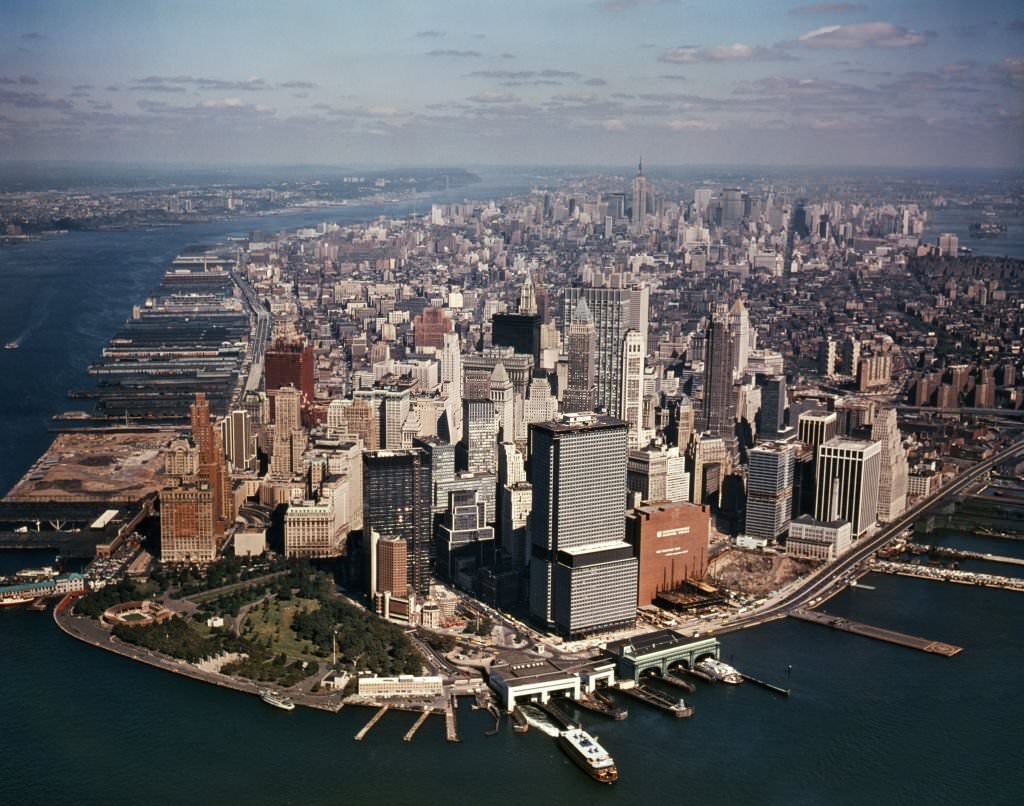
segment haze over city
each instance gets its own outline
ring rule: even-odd
[[[1024,14],[1015,2],[856,2],[800,4],[799,0],[708,4],[668,0],[601,0],[597,2],[441,3],[84,3],[4,2],[0,40],[0,159],[275,164],[629,164],[642,152],[649,164],[869,165],[1017,167],[1023,158],[1021,90],[1024,83]]]

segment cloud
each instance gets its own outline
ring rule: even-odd
[[[611,131],[622,131],[626,129],[626,125],[622,119],[614,118],[604,120],[601,124],[604,129]]]
[[[77,84],[72,87],[73,90],[78,91],[85,91],[93,89],[93,85],[89,84]]]
[[[683,75],[663,74],[658,76],[659,79],[669,80],[676,81],[688,81],[687,77]]]
[[[1008,30],[1016,32],[1024,32],[1024,19],[1014,19],[1009,22],[1006,27]]]
[[[674,131],[711,131],[720,129],[720,124],[704,120],[688,119],[675,119],[664,122],[664,127]]]
[[[1004,58],[1000,63],[992,65],[991,70],[1004,81],[1016,86],[1024,85],[1024,56],[1013,56]]]
[[[605,79],[597,77],[586,79],[583,83],[588,86],[606,86],[607,82]]]
[[[20,39],[23,41],[39,41],[46,40],[48,37],[42,34],[35,32],[28,32],[21,35]]]
[[[131,91],[172,93],[183,93],[187,91],[186,87],[181,85],[151,83],[129,86],[127,89]]]
[[[624,12],[646,7],[670,5],[675,5],[679,0],[601,0],[590,4],[601,11],[612,12]]]
[[[468,101],[480,104],[502,104],[515,103],[519,101],[519,97],[511,93],[487,92],[482,92],[467,98]]]
[[[263,79],[253,78],[242,80],[227,80],[214,78],[179,75],[180,76],[148,76],[144,78],[134,80],[135,86],[131,89],[160,88],[156,91],[170,92],[183,91],[189,86],[200,90],[223,91],[252,91],[265,90],[273,88]],[[178,87],[181,89],[170,89],[170,87]]]
[[[536,78],[551,79],[559,79],[580,78],[581,74],[577,72],[551,69],[537,70],[514,70],[489,69],[469,72],[466,77],[496,79],[516,81],[525,81]]]
[[[0,89],[0,105],[10,105],[18,108],[33,109],[73,110],[73,104],[64,98],[44,95],[34,92],[25,92]]]
[[[474,58],[479,58],[483,55],[481,52],[474,50],[438,49],[434,49],[424,54],[429,57]]]
[[[443,31],[437,30],[425,30],[416,33],[415,36],[418,38],[442,38],[447,34]]]
[[[657,59],[662,63],[679,64],[711,63],[733,61],[753,62],[758,61],[778,61],[793,60],[792,56],[781,50],[737,43],[732,45],[706,48],[694,46],[685,46],[664,50]]]
[[[499,56],[503,59],[512,59],[516,58],[515,54],[508,52],[502,52]]]
[[[278,87],[289,89],[312,89],[318,86],[314,83],[309,81],[287,81],[279,84]]]
[[[845,25],[834,25],[826,26],[804,33],[795,40],[779,44],[779,47],[820,49],[830,49],[900,48],[927,45],[930,34],[915,31],[886,22],[865,22]]]
[[[788,13],[792,15],[811,15],[834,14],[844,14],[864,11],[867,7],[863,4],[859,3],[838,2],[840,3],[816,3],[798,6],[790,9]]]

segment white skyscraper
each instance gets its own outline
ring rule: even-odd
[[[881,444],[881,464],[877,514],[880,522],[889,522],[899,517],[906,510],[909,470],[906,452],[903,447],[902,440],[897,421],[897,412],[893,407],[876,411],[872,427],[871,438]]]
[[[880,442],[856,440],[836,437],[818,446],[815,480],[815,519],[819,521],[831,521],[837,516],[851,522],[853,535],[860,536],[875,523],[878,506],[879,481],[881,468],[881,446]]]
[[[639,332],[630,329],[623,338],[622,379],[621,399],[622,403],[622,417],[629,425],[629,443],[632,448],[643,447],[649,440],[649,433],[643,426],[642,418],[643,408],[644,364],[643,342]]]

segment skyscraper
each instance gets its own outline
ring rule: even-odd
[[[307,402],[312,400],[314,395],[314,357],[312,347],[301,342],[278,339],[265,355],[265,387],[267,392],[290,385],[299,390]]]
[[[730,453],[735,452],[736,391],[733,385],[733,371],[732,366],[733,346],[728,307],[720,304],[715,306],[710,324],[707,329],[703,412],[701,430],[724,440]]]
[[[566,349],[568,357],[568,384],[562,399],[563,410],[567,412],[583,412],[592,411],[596,403],[596,388],[595,361],[596,339],[594,321],[585,299],[581,298],[575,308],[572,319],[566,331]]]
[[[644,347],[642,338],[637,331],[630,329],[623,337],[623,352],[621,376],[622,380],[621,402],[622,408],[621,418],[627,422],[629,429],[629,442],[631,447],[642,447],[649,441],[650,431],[644,427],[643,418],[644,365]]]
[[[257,456],[256,445],[256,437],[253,431],[249,413],[244,409],[237,409],[230,412],[227,418],[222,422],[222,433],[226,456],[235,472],[243,472],[255,469]]]
[[[893,407],[876,411],[872,427],[871,438],[881,444],[881,465],[879,483],[878,508],[878,519],[882,522],[889,522],[899,517],[906,510],[909,472],[906,452],[903,447],[897,420],[897,412]]]
[[[817,452],[815,519],[819,521],[831,521],[839,517],[851,522],[854,537],[858,537],[875,523],[878,506],[879,481],[881,466],[881,446],[879,442],[856,440],[836,437],[820,445]]]
[[[761,404],[757,417],[757,426],[758,436],[767,439],[771,439],[780,435],[785,428],[786,394],[786,382],[784,376],[777,376],[773,377],[757,374],[757,384],[761,389]]]
[[[497,448],[498,426],[494,402],[490,399],[464,399],[463,404],[463,435],[457,451],[457,457],[461,469],[471,473],[495,474],[497,467]]]
[[[611,416],[622,418],[622,364],[624,341],[627,331],[633,329],[640,334],[645,355],[646,351],[649,299],[649,289],[645,286],[622,286],[621,278],[615,275],[612,286],[571,287],[565,290],[563,321],[566,336],[575,316],[575,310],[581,300],[585,301],[594,322],[596,348],[595,353],[596,405],[605,408]]]
[[[569,637],[632,625],[635,620],[637,593],[637,561],[629,544],[624,542],[626,478],[627,424],[603,415],[568,415],[557,421],[530,426],[530,477],[534,493],[529,529],[532,556],[530,563],[530,609],[533,617]]]
[[[735,377],[743,374],[747,368],[750,349],[751,329],[748,312],[741,298],[737,298],[729,310],[729,328],[732,345],[731,365]]]
[[[429,347],[438,350],[443,348],[445,335],[453,332],[454,325],[446,311],[440,307],[425,307],[414,319],[414,342],[417,350],[422,350]]]
[[[197,479],[208,486],[211,496],[213,532],[216,538],[220,539],[233,519],[233,503],[226,459],[224,453],[221,430],[213,426],[210,417],[209,403],[204,393],[197,393],[190,410],[192,434],[198,451]]]
[[[794,476],[794,449],[792,445],[779,444],[758,446],[748,453],[748,473],[746,519],[745,531],[748,536],[774,541],[787,532],[791,520]]]
[[[382,538],[400,538],[406,542],[408,557],[408,578],[410,586],[417,594],[428,595],[433,559],[431,481],[431,470],[423,451],[418,449],[398,451],[379,451],[365,453],[363,457],[363,518],[365,535],[375,530]]]
[[[646,231],[646,219],[649,200],[649,189],[647,180],[643,173],[642,158],[638,165],[638,171],[632,182],[632,226],[634,234],[640,234]]]

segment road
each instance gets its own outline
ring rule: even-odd
[[[256,318],[256,325],[252,343],[252,349],[250,371],[244,388],[246,392],[257,390],[261,382],[264,365],[264,355],[270,334],[271,322],[270,313],[266,310],[253,290],[244,277],[229,267],[228,272],[241,291],[246,303]]]
[[[714,634],[722,634],[753,626],[786,616],[792,610],[806,605],[816,598],[831,594],[848,583],[842,577],[853,570],[904,530],[911,526],[926,511],[947,498],[961,492],[994,466],[1011,457],[1024,453],[1024,438],[974,466],[943,487],[933,496],[923,500],[912,507],[898,520],[882,528],[878,533],[855,544],[852,549],[832,563],[824,567],[783,597],[766,605],[758,610],[710,630]]]

